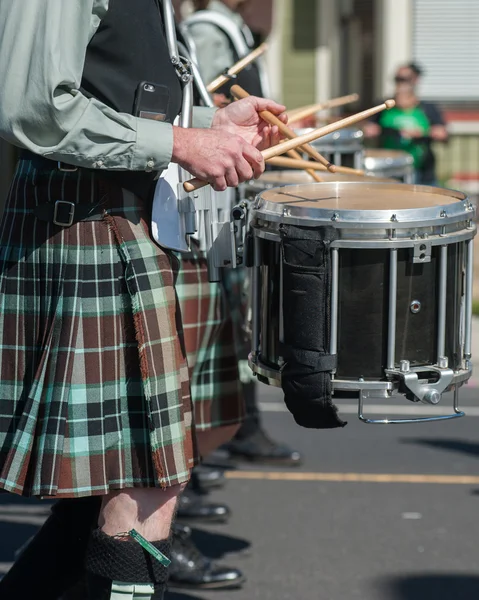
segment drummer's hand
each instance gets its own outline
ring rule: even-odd
[[[173,127],[174,135],[172,162],[177,163],[194,176],[211,184],[216,191],[223,191],[228,187],[236,187],[242,182],[258,177],[263,173],[265,166],[263,157],[260,151],[250,144],[241,136],[229,131],[218,128],[204,129],[183,129],[179,127]]]
[[[214,105],[219,108],[224,108],[233,102],[224,94],[214,93],[212,96]]]
[[[217,111],[214,117],[212,124],[212,129],[221,129],[240,136],[244,138],[247,142],[262,150],[279,143],[281,136],[277,127],[268,125],[258,114],[262,111],[267,110],[279,117],[282,122],[287,123],[287,116],[285,113],[285,107],[271,100],[250,96],[250,97],[237,101],[226,107]]]
[[[402,129],[400,133],[401,133],[401,136],[405,139],[416,139],[421,138],[425,135],[423,130],[419,128],[413,128],[411,129]]]
[[[364,123],[363,128],[363,132],[366,138],[372,138],[379,137],[381,133],[381,126],[374,122],[369,122],[371,121]]]

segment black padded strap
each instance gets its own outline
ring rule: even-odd
[[[320,352],[294,348],[286,348],[283,344],[283,354],[288,356],[291,362],[292,358],[295,362],[299,362],[312,368],[317,372],[331,372],[337,368],[337,355],[326,354]]]
[[[282,372],[282,386],[285,396],[285,403],[299,425],[311,428],[331,428],[345,426],[344,422],[338,417],[337,410],[332,401],[332,390],[331,373],[336,367],[338,357],[330,355],[331,271],[331,244],[337,237],[337,230],[331,227],[307,228],[284,224],[281,228],[281,243],[283,266],[283,355],[285,362]]]

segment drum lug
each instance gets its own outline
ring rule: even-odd
[[[413,395],[413,400],[428,404],[436,405],[440,402],[442,395],[449,387],[453,381],[454,377],[454,371],[449,368],[441,368],[434,366],[430,366],[415,368],[405,371],[404,368],[406,364],[401,364],[401,369],[390,369],[386,370],[386,376],[398,379],[400,383],[399,388],[404,390],[407,396]],[[428,382],[428,375],[432,373],[438,374],[438,379],[434,382]],[[406,363],[408,361],[402,361],[402,363]]]
[[[412,260],[413,263],[426,263],[431,262],[431,257],[432,245],[430,241],[422,240],[414,244]]]

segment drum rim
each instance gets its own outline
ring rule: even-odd
[[[287,185],[264,190],[257,195],[252,209],[254,218],[267,221],[308,226],[332,225],[336,227],[361,228],[369,227],[374,228],[379,226],[391,228],[400,228],[437,225],[443,225],[472,219],[475,214],[475,210],[467,195],[463,192],[446,188],[401,183],[367,182],[354,181],[352,182],[325,182]],[[411,192],[415,191],[456,198],[456,202],[446,205],[402,209],[342,210],[327,208],[307,208],[291,204],[273,203],[263,198],[264,193],[280,192],[287,188],[295,188],[307,186],[321,186],[328,187],[339,186],[374,187],[376,191],[381,189],[397,191]]]

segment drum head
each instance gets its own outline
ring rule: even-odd
[[[471,210],[463,193],[439,188],[391,183],[374,183],[369,181],[364,183],[352,182],[319,183],[289,186],[264,191],[259,195],[254,208],[255,212],[270,216],[275,220],[281,219],[285,222],[319,225],[325,222],[339,226],[344,223],[361,225],[365,223],[383,223],[389,227],[405,227],[409,224],[424,221],[443,223],[456,222],[462,218],[471,218]]]

